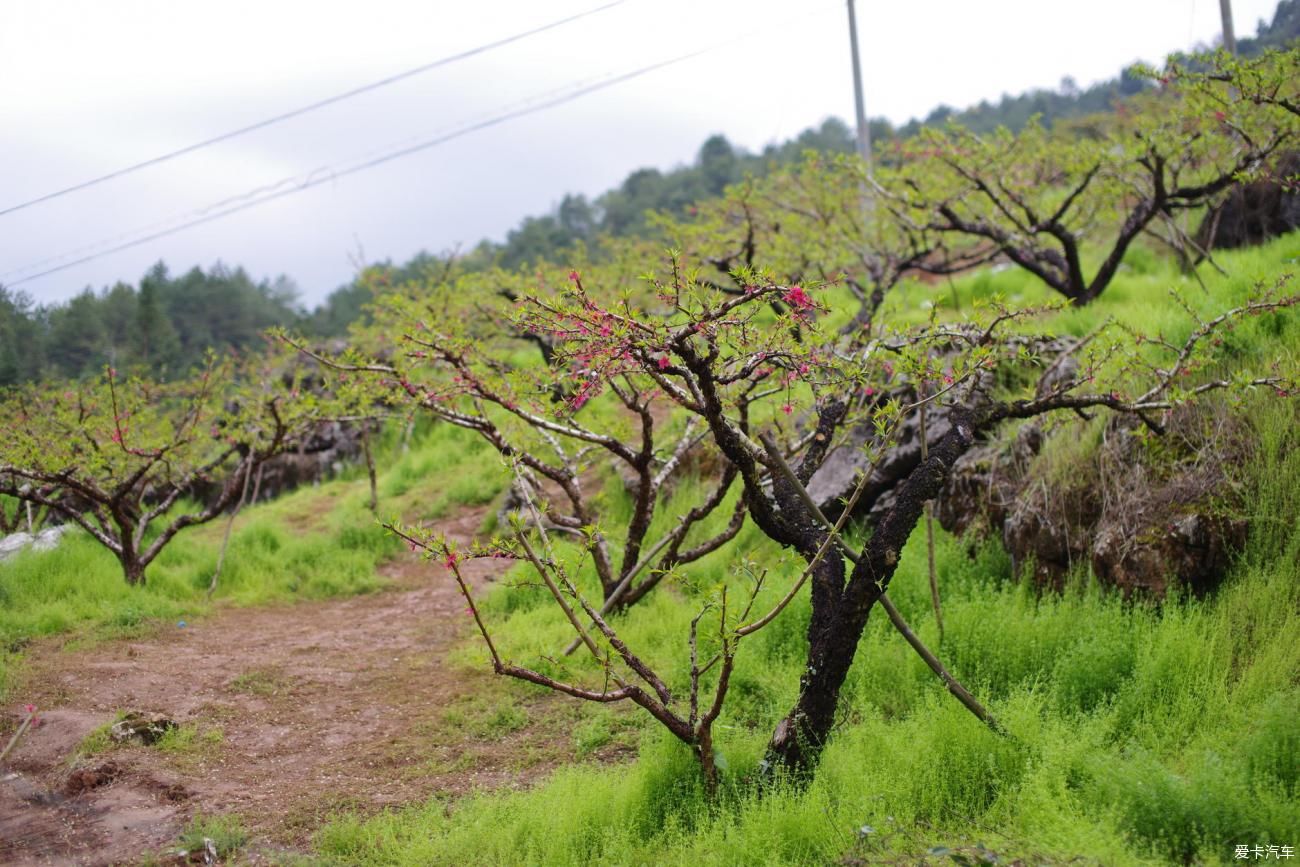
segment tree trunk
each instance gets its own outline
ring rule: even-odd
[[[378,502],[377,493],[377,480],[376,467],[371,448],[368,422],[362,421],[361,426],[361,440],[368,477],[369,487],[369,509],[373,515],[377,513]]]
[[[801,776],[813,770],[833,727],[840,691],[851,666],[870,611],[887,588],[898,564],[902,548],[922,517],[925,502],[938,495],[954,463],[974,442],[974,416],[967,410],[954,408],[951,413],[952,427],[900,486],[895,506],[882,518],[841,592],[830,570],[820,576],[815,570],[812,590],[813,620],[810,626],[808,663],[801,680],[801,691],[794,707],[774,730],[765,761],[769,769],[780,767]],[[843,558],[829,558],[843,576]]]
[[[137,552],[124,546],[123,553],[119,554],[119,559],[128,585],[135,586],[142,586],[146,583],[145,564],[140,560]]]
[[[846,621],[843,616],[834,618],[829,628],[819,631],[810,642],[807,665],[801,680],[801,691],[794,707],[776,728],[769,744],[766,760],[770,768],[781,767],[796,774],[806,773],[814,767],[834,724],[839,694],[855,656],[858,644],[867,622],[869,607],[851,621]]]
[[[697,741],[693,748],[701,767],[706,796],[710,802],[716,797],[718,786],[719,776],[715,757],[711,731],[707,727],[698,733]]]

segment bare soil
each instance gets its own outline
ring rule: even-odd
[[[20,698],[40,706],[42,725],[30,731],[0,771],[0,864],[128,864],[176,851],[175,838],[195,815],[237,814],[252,838],[240,860],[272,864],[284,853],[307,849],[312,831],[341,809],[365,812],[479,789],[525,785],[573,756],[574,706],[556,698],[528,693],[448,657],[472,623],[454,584],[440,567],[404,556],[380,569],[393,583],[383,592],[343,599],[259,608],[224,608],[194,624],[169,625],[145,639],[114,641],[79,649],[54,640],[36,644],[29,651]],[[125,710],[162,714],[178,723],[187,735],[170,749],[130,745],[86,755],[77,752],[87,736]],[[441,523],[440,530],[465,543],[480,525],[485,511],[476,508]],[[465,571],[478,588],[499,577],[504,561],[476,560]],[[5,709],[15,727],[21,705]]]

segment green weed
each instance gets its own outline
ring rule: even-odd
[[[177,840],[178,847],[190,853],[203,853],[207,840],[211,840],[217,857],[224,859],[235,853],[248,842],[249,836],[240,819],[234,815],[206,816],[200,813],[195,815]]]

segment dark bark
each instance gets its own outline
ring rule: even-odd
[[[767,752],[768,767],[781,767],[800,776],[812,769],[832,729],[841,689],[853,661],[871,609],[885,591],[897,567],[903,546],[922,516],[925,502],[939,494],[955,461],[974,443],[975,420],[969,412],[954,408],[952,430],[930,450],[929,457],[910,474],[900,488],[894,507],[883,517],[842,589],[844,558],[828,558],[835,568],[818,569],[813,580],[813,620],[810,626],[808,662],[801,680],[801,691],[794,707],[775,729]]]
[[[124,541],[123,549],[117,556],[122,567],[125,579],[130,586],[143,586],[146,582],[145,569],[146,565],[139,556],[138,552],[131,548],[128,543]]]

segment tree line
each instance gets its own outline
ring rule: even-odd
[[[184,373],[201,364],[209,350],[242,352],[262,343],[266,328],[298,322],[302,315],[295,285],[287,278],[254,280],[243,268],[230,268],[219,263],[206,271],[197,267],[174,277],[161,261],[150,269],[135,286],[120,282],[99,292],[88,288],[62,305],[35,305],[27,294],[0,286],[0,387],[48,378],[77,379],[100,373],[106,364],[125,369],[141,368],[165,379]]]

